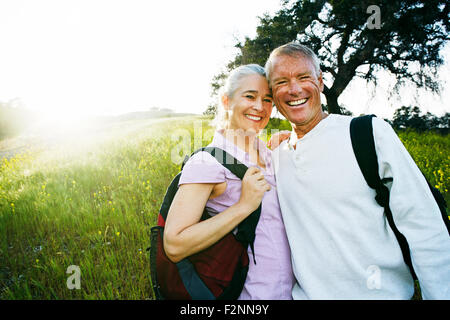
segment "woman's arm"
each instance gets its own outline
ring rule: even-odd
[[[208,248],[234,229],[237,225],[255,210],[261,202],[265,191],[270,190],[270,186],[265,180],[259,169],[253,167],[248,170],[242,182],[242,190],[240,199],[238,202],[219,214],[206,220],[200,221],[201,216],[208,200],[214,188],[215,184],[187,184],[181,185],[176,194],[170,208],[166,221],[164,235],[164,247],[166,254],[171,261],[177,262],[188,256]]]

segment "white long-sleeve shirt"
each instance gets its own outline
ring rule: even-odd
[[[351,117],[331,114],[299,140],[293,132],[289,141],[285,141],[272,153],[277,182],[277,190],[288,239],[291,247],[293,267],[297,282],[293,290],[293,299],[410,299],[414,292],[413,279],[405,263],[397,240],[384,215],[384,210],[375,200],[375,191],[368,186],[360,170],[352,148],[349,129]],[[414,269],[419,279],[424,299],[450,299],[450,238],[437,205],[422,174],[392,128],[384,121],[374,117],[373,124],[376,150],[379,164],[380,178],[392,177],[394,181],[390,185],[390,206],[396,226],[407,239],[411,252]]]

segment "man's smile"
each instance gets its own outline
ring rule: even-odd
[[[292,101],[288,101],[287,103],[289,106],[293,106],[293,107],[305,104],[309,99],[310,98],[305,98],[301,99]]]

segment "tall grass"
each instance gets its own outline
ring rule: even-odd
[[[450,142],[449,135],[442,135],[432,132],[419,133],[413,130],[406,130],[398,132],[399,137],[413,158],[416,163],[430,183],[441,192],[446,200],[447,204],[450,204]]]
[[[174,154],[180,157],[211,141],[212,132],[206,133],[208,120],[202,122],[203,136],[199,141],[192,140],[194,130],[193,121],[202,121],[197,118],[185,118],[162,121],[138,121],[119,126],[101,134],[102,138],[96,141],[93,136],[76,139],[61,146],[21,154],[0,161],[0,299],[152,299],[148,253],[144,250],[149,246],[149,229],[155,222],[167,186],[179,169],[179,163],[173,162]],[[445,193],[448,202],[449,176],[449,142],[447,137],[403,131],[400,137],[430,181]],[[66,283],[68,275],[65,270],[71,265],[79,266],[81,271],[81,289],[69,290]],[[188,148],[179,148],[184,133],[188,143]]]
[[[193,130],[186,124],[193,120],[172,120],[162,123],[152,123],[131,134],[123,135],[116,131],[107,139],[84,150],[73,150],[69,145],[55,150],[21,154],[9,160],[3,159],[0,168],[0,299],[152,299],[148,256],[145,250],[149,245],[149,227],[153,225],[167,185],[179,169],[179,165],[171,161],[171,152],[179,142],[171,139],[171,133],[178,129]],[[68,290],[66,283],[67,277],[66,270],[69,265],[78,265],[81,271],[81,289]]]

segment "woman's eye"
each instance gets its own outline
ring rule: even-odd
[[[245,97],[249,99],[254,99],[254,96],[250,95],[246,95]]]
[[[263,101],[268,103],[272,103],[272,100],[270,99],[264,99]]]

